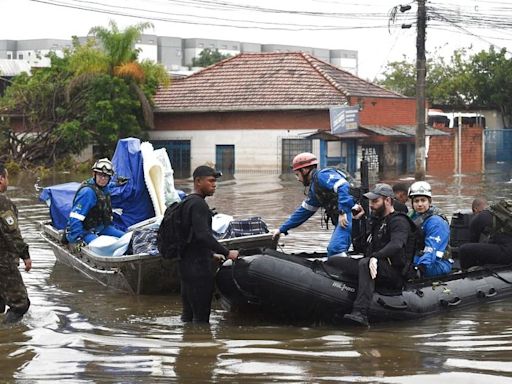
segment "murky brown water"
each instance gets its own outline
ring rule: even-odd
[[[67,267],[57,264],[51,250],[39,236],[35,222],[47,217],[47,209],[38,203],[30,188],[34,181],[24,180],[21,184],[25,186],[9,193],[20,209],[23,234],[30,245],[34,268],[31,273],[22,272],[33,304],[22,323],[13,327],[0,326],[0,382],[40,383],[45,382],[91,383],[120,382],[124,383],[155,382],[309,382],[406,383],[512,383],[512,300],[504,301],[415,322],[377,325],[368,330],[328,327],[295,327],[265,323],[234,316],[215,306],[210,327],[186,327],[179,321],[180,301],[178,296],[131,296],[108,290]],[[235,181],[222,183],[209,203],[220,211],[242,217],[261,215],[272,228],[277,226],[303,198],[302,190],[296,181],[283,182],[273,177],[246,177]],[[443,180],[433,179],[435,202],[449,213],[456,209],[469,207],[474,195],[483,194],[489,197],[512,197],[512,186],[509,175],[502,170],[483,176],[468,176]],[[331,232],[320,228],[320,217],[315,216],[283,240],[285,251],[313,250],[325,247]]]

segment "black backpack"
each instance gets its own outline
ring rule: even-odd
[[[512,234],[512,200],[503,199],[490,206],[490,211],[493,216],[493,222],[491,230],[491,234]]]
[[[190,198],[189,196],[180,202],[176,202],[167,207],[163,218],[157,233],[157,246],[160,254],[163,258],[170,259],[180,259],[186,245],[191,242],[192,232],[189,229],[189,233],[184,233],[185,229],[183,227],[183,216],[182,212],[185,204]]]

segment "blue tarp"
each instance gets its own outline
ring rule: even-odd
[[[114,215],[114,222],[120,229],[124,230],[128,227],[134,224],[152,217],[155,215],[153,206],[144,180],[143,163],[140,148],[140,140],[136,138],[128,138],[119,140],[112,160],[117,177],[123,177],[128,179],[128,183],[124,185],[116,187],[112,190],[112,204],[113,208],[122,208],[122,216]]]
[[[50,213],[52,224],[56,229],[64,229],[66,225],[67,219],[71,210],[74,196],[80,185],[78,182],[71,182],[50,187],[44,188],[41,193],[39,199],[49,205]]]
[[[127,138],[119,141],[112,160],[116,174],[113,181],[116,182],[117,178],[125,178],[129,181],[124,185],[113,187],[112,192],[112,204],[114,211],[114,222],[116,226],[123,230],[134,224],[154,216],[154,210],[144,180],[142,157],[140,150],[140,140],[135,138]],[[48,203],[53,226],[58,229],[65,228],[75,193],[81,183],[67,183],[44,188],[39,199]],[[121,215],[115,214],[118,209],[122,211]]]

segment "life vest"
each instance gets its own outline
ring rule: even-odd
[[[369,228],[368,235],[366,239],[366,255],[370,257],[373,253],[377,252],[389,243],[391,239],[391,234],[389,230],[389,223],[391,219],[398,216],[402,216],[406,218],[410,226],[411,230],[408,236],[407,242],[401,253],[397,254],[390,258],[388,258],[388,261],[394,268],[401,269],[403,276],[408,276],[410,271],[414,254],[416,237],[415,233],[417,229],[416,226],[409,216],[402,212],[396,211],[381,219],[375,217],[369,218]]]
[[[315,171],[312,178],[312,183],[314,186],[314,190],[315,196],[321,206],[324,210],[324,220],[327,226],[329,221],[330,220],[333,225],[336,225],[338,218],[340,213],[338,207],[338,194],[331,189],[326,189],[321,186],[318,177],[320,171]],[[336,172],[345,180],[350,184],[350,177],[341,170],[337,168],[329,167],[331,168],[323,168],[326,169],[330,169]]]
[[[416,225],[417,231],[416,229],[415,254],[420,255],[425,253],[425,234],[423,228],[423,224],[431,217],[435,215],[439,216],[449,224],[449,221],[439,208],[435,207],[431,207],[429,210],[424,213],[419,215],[411,221]],[[451,260],[452,252],[449,243],[443,253],[442,259]],[[414,211],[411,212],[414,213]]]
[[[112,222],[112,210],[111,199],[110,194],[106,194],[98,187],[94,181],[88,180],[83,182],[77,191],[75,195],[75,199],[81,189],[86,188],[91,188],[95,193],[97,201],[95,206],[91,208],[86,217],[83,223],[84,229],[89,230],[97,227],[100,225],[109,226]]]

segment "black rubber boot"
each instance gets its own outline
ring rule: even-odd
[[[369,323],[367,315],[361,311],[357,310],[353,310],[352,313],[344,315],[344,319],[349,321],[352,323],[360,326],[369,327]]]
[[[0,314],[3,314],[5,311],[5,303],[0,297]]]
[[[23,314],[21,314],[17,312],[15,312],[10,309],[8,310],[3,322],[5,324],[13,324],[18,322],[23,318]]]

